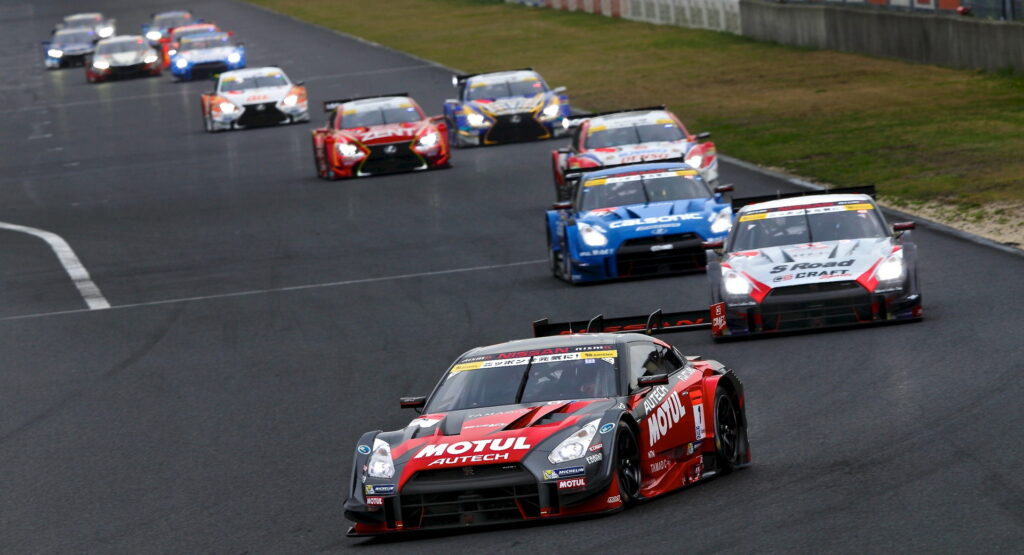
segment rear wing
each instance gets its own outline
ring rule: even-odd
[[[553,323],[546,318],[532,322],[534,337],[540,337],[586,333],[645,333],[649,335],[685,331],[692,331],[711,328],[712,323],[710,309],[664,313],[660,309],[647,316],[633,316],[608,318],[598,315],[588,321]]]
[[[407,97],[410,95],[406,92],[398,92],[400,93],[379,94],[364,96],[333,100],[324,101],[324,112],[330,112],[335,110],[342,105],[349,102],[376,98],[393,97]]]
[[[852,187],[805,191],[790,193],[778,193],[774,195],[767,195],[737,198],[733,198],[732,203],[733,211],[737,212],[744,207],[748,205],[775,200],[812,195],[835,194],[863,194],[875,198],[876,196],[876,190],[874,185]]]
[[[496,73],[512,71],[534,71],[533,67],[527,67],[525,68],[520,68],[505,70],[467,74],[456,74],[452,76],[452,84],[454,87],[458,87],[467,80],[475,76]]]
[[[572,127],[580,125],[584,121],[590,118],[623,113],[658,110],[666,110],[666,105],[654,105],[656,106],[651,106],[613,110],[609,111],[575,115],[567,119],[564,125],[567,127]]]
[[[683,157],[677,158],[639,161],[617,164],[612,164],[600,166],[584,168],[577,168],[566,170],[563,175],[565,182],[570,188],[570,190],[574,190],[582,178],[589,173],[599,171],[643,164],[668,163],[677,163],[684,164]]]

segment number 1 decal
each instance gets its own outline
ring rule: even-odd
[[[702,399],[702,394],[700,390],[695,390],[690,392],[690,397],[692,401],[692,405],[695,433],[695,440],[702,440],[705,436],[705,422]]]

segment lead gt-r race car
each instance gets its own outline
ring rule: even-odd
[[[159,49],[161,39],[165,37],[171,29],[191,24],[198,22],[188,10],[178,10],[176,11],[169,11],[152,14],[152,22],[142,25],[142,34],[150,43],[155,48]]]
[[[97,36],[93,30],[82,28],[74,28],[72,29],[62,29],[55,32],[51,40],[42,42],[45,55],[44,64],[49,69],[84,65],[88,57],[94,52]]]
[[[405,93],[329,101],[323,105],[329,115],[327,125],[312,132],[314,159],[318,176],[324,180],[447,167],[450,162],[450,151],[446,126],[442,116],[428,117],[414,100]]]
[[[179,81],[200,78],[205,78],[215,74],[245,68],[246,64],[245,50],[243,45],[234,43],[229,33],[221,32],[195,34],[182,38],[175,55],[171,57],[171,72],[174,79]]]
[[[629,165],[586,173],[581,177],[573,201],[558,202],[546,215],[550,269],[555,276],[571,283],[578,283],[703,269],[705,264],[704,242],[724,239],[732,224],[732,210],[722,194],[732,190],[731,186],[710,187],[693,168],[677,162]]]
[[[647,335],[599,333],[527,339],[474,349],[461,356],[445,373],[429,398],[402,398],[402,407],[423,407],[423,414],[398,431],[365,433],[357,444],[344,516],[355,522],[349,536],[498,524],[611,512],[750,464],[743,386],[732,371],[715,361],[681,356],[673,346]]]
[[[711,330],[716,338],[808,328],[922,318],[921,295],[918,288],[916,247],[911,238],[912,223],[899,223],[889,226],[873,200],[874,187],[832,190],[832,194],[791,195],[776,200],[756,199],[736,199],[733,206],[741,206],[721,256],[714,250],[708,249],[708,275],[711,282],[712,316],[718,320]]]
[[[551,152],[555,184],[560,198],[566,198],[572,193],[564,189],[566,172],[576,169],[656,161],[681,161],[700,171],[705,181],[713,185],[718,181],[717,155],[714,143],[701,141],[710,137],[710,133],[691,134],[677,117],[662,106],[586,115],[567,120],[565,124],[573,130],[570,146]]]
[[[95,83],[115,78],[146,76],[159,76],[162,72],[157,52],[149,46],[142,36],[119,36],[98,41],[94,54],[90,63],[86,65],[86,77],[88,82]]]
[[[60,23],[55,26],[54,33],[64,29],[83,29],[92,31],[98,39],[104,39],[114,36],[116,29],[116,20],[112,19],[106,19],[100,12],[91,12],[89,13],[81,13],[65,16]]]
[[[201,98],[204,129],[209,132],[241,128],[305,122],[310,121],[307,92],[302,83],[292,83],[283,71],[276,67],[262,67],[225,72],[219,75],[216,90],[202,94]]]
[[[567,133],[563,122],[571,113],[568,97],[563,86],[550,90],[542,77],[532,69],[524,69],[482,74],[453,76],[453,83],[458,90],[458,98],[445,100],[444,115],[448,124],[453,145],[462,147],[541,139],[562,136]]]

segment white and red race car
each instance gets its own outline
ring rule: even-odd
[[[216,90],[202,94],[202,109],[205,131],[210,132],[232,129],[303,122],[308,122],[310,118],[306,90],[302,83],[293,83],[281,69],[276,67],[263,67],[228,71],[219,75]]]
[[[566,171],[645,162],[666,161],[682,161],[700,172],[703,179],[713,187],[718,183],[718,161],[714,143],[705,140],[710,138],[710,133],[691,134],[675,114],[660,106],[591,114],[565,120],[565,124],[573,130],[571,146],[553,151],[552,156],[554,179],[559,198],[564,199],[572,195],[565,178]]]

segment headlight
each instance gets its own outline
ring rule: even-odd
[[[723,286],[727,294],[738,296],[748,296],[752,290],[752,284],[745,278],[738,273],[730,269],[723,269]]]
[[[159,40],[162,36],[161,32],[156,30],[150,30],[145,35],[148,40],[154,42]]]
[[[177,50],[172,48],[168,50],[168,56],[174,56],[176,53],[177,55]]]
[[[587,424],[580,430],[571,435],[555,447],[548,457],[549,462],[556,464],[578,459],[584,456],[590,444],[592,439],[596,436],[601,419],[595,419]]]
[[[97,29],[97,34],[102,38],[107,38],[113,35],[114,31],[114,26],[102,26]]]
[[[151,64],[155,62],[159,59],[157,55],[149,54],[151,55],[147,55],[144,59],[144,63],[147,64]]]
[[[732,226],[732,220],[731,209],[726,208],[711,216],[711,224],[710,229],[713,234],[720,234],[728,232]]]
[[[359,149],[356,145],[349,143],[337,143],[335,148],[339,155],[344,156],[353,156],[359,153]]]
[[[874,275],[878,282],[875,292],[896,290],[902,287],[901,283],[904,273],[904,266],[902,254],[902,249],[892,254],[881,263],[876,269]]]
[[[48,51],[48,55],[53,58],[61,58],[63,55],[63,51],[62,51],[58,49],[49,49]]]
[[[298,100],[298,96],[294,94],[288,94],[282,101],[283,106],[292,106],[296,105]]]
[[[471,126],[476,127],[480,127],[486,125],[486,119],[483,115],[476,113],[471,113],[466,116],[467,121]]]
[[[103,60],[93,61],[93,67],[97,69],[104,70],[109,68],[109,62]]]
[[[558,116],[560,113],[560,105],[556,103],[551,103],[542,110],[542,116],[549,119]]]
[[[439,135],[435,132],[431,132],[426,134],[419,138],[418,143],[419,146],[429,148],[434,146],[438,144],[439,140]]]
[[[372,453],[367,465],[367,475],[376,478],[393,478],[395,469],[391,455],[390,446],[387,442],[375,438]]]
[[[183,58],[178,58],[175,63],[175,66],[180,69],[184,69],[188,67],[189,63],[187,59]]]
[[[228,55],[228,62],[233,64],[238,63],[241,59],[241,54],[237,52],[232,52],[232,53]]]
[[[229,102],[221,102],[219,105],[220,111],[225,114],[230,114],[236,111],[237,107],[233,103]]]
[[[608,244],[608,240],[604,233],[602,228],[584,223],[578,223],[577,227],[583,242],[589,246],[594,247],[600,247]]]

